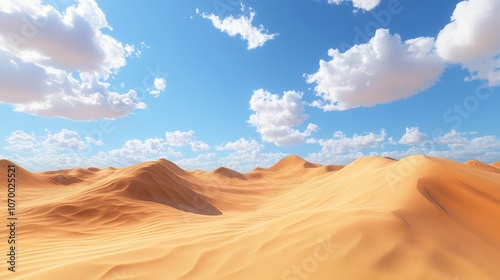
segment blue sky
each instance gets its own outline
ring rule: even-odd
[[[214,169],[220,165],[246,172],[257,166],[269,166],[288,154],[296,154],[314,162],[346,164],[362,156],[377,155],[400,158],[413,154],[424,154],[462,161],[473,158],[488,162],[500,160],[499,93],[500,37],[498,33],[500,4],[494,0],[446,1],[375,0],[216,1],[128,1],[124,4],[117,1],[69,0],[32,1],[2,1],[0,8],[0,111],[3,120],[0,132],[0,155],[34,171],[64,168],[98,166],[121,166],[164,157],[187,169]]]

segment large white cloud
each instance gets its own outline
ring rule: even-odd
[[[126,115],[133,110],[145,108],[145,104],[141,102],[133,90],[123,93],[109,91],[109,84],[105,82],[110,76],[126,65],[126,57],[132,55],[133,46],[125,45],[109,35],[102,33],[103,29],[110,28],[103,12],[93,0],[79,0],[75,6],[70,6],[61,14],[53,7],[36,0],[25,1],[3,0],[0,10],[0,102],[12,104],[15,110],[32,114],[50,117],[62,117],[79,120],[87,120],[101,118],[115,118]]]
[[[227,167],[242,172],[248,172],[257,167],[269,167],[288,155],[284,153],[267,153],[262,151],[264,145],[253,139],[249,140],[241,138],[236,141],[227,143],[220,145],[215,149],[218,151],[232,151],[227,155],[223,156],[219,156],[217,163],[221,166]]]
[[[269,153],[263,151],[264,146],[259,142],[242,138],[236,141],[219,145],[216,151],[229,151],[229,154],[221,154],[213,152],[195,155],[193,157],[179,158],[183,154],[169,146],[165,138],[153,138],[128,140],[120,147],[112,149],[101,147],[98,153],[90,153],[81,147],[85,146],[96,145],[75,131],[63,129],[56,133],[47,132],[43,135],[37,136],[33,133],[19,130],[13,132],[4,140],[3,151],[7,152],[7,158],[33,171],[53,169],[96,166],[101,167],[111,166],[120,167],[163,157],[172,160],[183,168],[212,170],[220,166],[224,166],[244,172],[249,171],[258,166],[268,167],[287,155],[283,153]],[[384,145],[391,141],[384,129],[379,132],[371,132],[363,134],[355,134],[349,138],[344,132],[336,131],[332,138],[315,141],[321,149],[306,156],[307,160],[324,164],[340,163],[346,164],[358,158],[371,155],[386,156],[397,158],[415,154],[421,154],[448,158],[461,161],[474,158],[487,162],[497,161],[500,156],[500,139],[494,135],[479,136],[477,132],[460,132],[452,130],[443,135],[425,140],[428,145],[412,146],[406,150],[399,150],[399,145]],[[411,135],[420,130],[409,127],[404,135]]]
[[[269,34],[261,24],[257,27],[253,25],[253,20],[256,14],[250,7],[249,16],[241,15],[237,18],[233,17],[232,15],[222,19],[218,16],[213,14],[200,13],[201,17],[211,20],[214,27],[227,34],[232,37],[238,35],[244,40],[247,41],[247,49],[250,50],[259,47],[263,46],[266,42],[275,38],[278,34]],[[242,5],[242,12],[246,11]],[[198,15],[199,13],[198,9],[197,11]]]
[[[500,140],[497,136],[493,135],[479,136],[475,137],[471,137],[471,135],[476,135],[478,132],[460,132],[452,130],[439,137],[433,138],[433,143],[436,145],[446,145],[451,151],[449,152],[455,153],[455,156],[463,157],[467,155],[483,155],[490,151],[494,151],[500,149]]]
[[[311,161],[326,164],[347,164],[358,158],[368,156],[382,156],[400,159],[407,156],[418,154],[440,157],[459,161],[463,161],[471,159],[477,159],[486,162],[490,162],[497,161],[500,156],[500,139],[494,135],[477,136],[478,132],[460,132],[452,130],[443,135],[432,138],[415,127],[407,128],[401,139],[400,143],[412,146],[405,150],[401,150],[395,145],[384,145],[391,142],[391,137],[386,140],[386,134],[383,129],[379,134],[371,132],[364,135],[355,135],[352,137],[348,137],[342,132],[335,132],[333,138],[324,140],[324,139],[316,141],[321,147],[321,151],[310,153],[306,158]],[[367,148],[376,149],[368,152],[362,150]]]
[[[210,149],[210,146],[206,143],[202,141],[196,140],[192,141],[191,140],[190,144],[192,151],[197,152],[202,151],[206,151]]]
[[[86,143],[82,139],[78,133],[74,131],[66,129],[62,129],[60,132],[52,134],[48,134],[46,138],[43,143],[46,147],[49,147],[61,149],[82,150],[86,148]]]
[[[215,163],[217,158],[216,154],[212,152],[213,153],[200,154],[195,157],[188,158],[184,158],[177,160],[173,162],[182,168],[189,170],[200,169],[207,170],[214,169],[216,164]]]
[[[112,166],[119,167],[123,166],[160,158],[181,157],[182,153],[169,147],[165,139],[161,138],[150,138],[142,140],[136,139],[125,141],[122,147],[107,150],[103,149],[103,142],[88,137],[84,137],[75,131],[62,128],[60,132],[53,133],[46,131],[45,135],[41,135],[37,136],[33,133],[28,133],[21,130],[14,131],[4,141],[8,144],[2,148],[11,153],[8,158],[27,168],[37,171],[51,169],[63,169],[67,168],[97,166],[100,167]],[[101,146],[102,151],[95,153],[91,153],[91,146]]]
[[[228,142],[222,145],[218,146],[217,146],[216,150],[220,151],[229,150],[233,150],[237,152],[245,152],[260,151],[260,149],[264,146],[258,142],[257,141],[252,139],[250,141],[244,138],[240,138],[239,140],[232,142]]]
[[[204,142],[195,139],[195,131],[191,130],[185,132],[178,130],[171,132],[165,132],[166,141],[167,145],[177,147],[181,147],[185,146],[190,145],[193,151],[205,151],[210,149],[210,146]]]
[[[250,101],[250,109],[255,112],[249,118],[248,123],[255,127],[262,137],[264,141],[273,143],[278,146],[283,146],[296,145],[304,143],[305,139],[318,129],[317,125],[311,123],[307,125],[306,129],[302,132],[292,127],[300,126],[308,117],[304,112],[304,107],[305,103],[302,99],[302,93],[291,91],[285,92],[281,98],[277,95],[266,91],[262,89],[259,89],[254,91]]]
[[[379,134],[372,132],[362,135],[355,134],[351,137],[346,136],[344,132],[340,131],[333,132],[333,137],[328,139],[321,139],[314,141],[321,146],[321,150],[318,152],[313,152],[306,157],[308,161],[317,162],[323,164],[346,164],[361,157],[366,156],[362,151],[362,149],[377,148],[386,141],[387,133],[382,129]]]
[[[34,133],[29,134],[21,130],[17,130],[13,132],[4,140],[8,143],[8,146],[5,146],[4,149],[9,150],[23,152],[34,152],[37,140],[36,139]]]
[[[402,42],[399,35],[391,35],[387,29],[378,29],[373,37],[368,43],[354,46],[342,54],[336,49],[330,49],[328,53],[333,58],[329,61],[320,60],[318,72],[307,76],[307,82],[316,84],[315,91],[322,100],[313,101],[313,105],[321,108],[326,111],[337,110],[343,110],[363,106],[367,107],[389,102],[408,97],[426,89],[435,83],[443,71],[445,64],[435,53],[433,38],[421,37]]]
[[[335,132],[332,138],[328,139],[321,139],[317,141],[322,147],[322,152],[339,153],[343,153],[347,151],[363,149],[364,148],[376,148],[380,144],[384,142],[387,135],[385,130],[381,130],[379,134],[371,132],[367,134],[363,135],[354,134],[352,137],[347,137],[343,132],[339,131]]]
[[[500,25],[500,1],[496,0],[467,0],[457,4],[450,21],[439,33],[436,42],[437,53],[447,61],[453,63],[458,63],[469,69],[472,79],[486,79],[492,87],[500,84],[500,36],[498,36],[498,28]]]
[[[356,8],[363,9],[361,10],[369,11],[373,9],[380,4],[380,0],[328,0],[328,3],[332,4],[336,4],[338,5],[342,3],[343,2],[352,1],[353,6]]]
[[[448,132],[441,136],[437,137],[433,139],[433,143],[437,145],[455,145],[459,144],[461,145],[469,143],[467,137],[468,133],[461,133],[457,131],[452,129],[452,130]]]
[[[142,162],[150,160],[155,160],[161,157],[168,158],[172,156],[174,157],[178,157],[182,156],[182,153],[174,150],[168,146],[163,138],[150,138],[143,140],[135,139],[126,141],[124,145],[121,148],[99,153],[98,157],[102,158],[101,160],[108,163],[110,165],[118,165],[120,166]],[[91,163],[95,160],[95,156],[90,158]]]
[[[409,127],[411,128],[406,128],[406,132],[401,138],[399,141],[400,144],[411,145],[411,146],[416,145],[420,145],[424,144],[426,139],[427,139],[427,134],[420,132],[418,127]]]
[[[253,151],[233,152],[226,156],[220,157],[217,163],[220,166],[222,166],[242,172],[249,172],[257,167],[261,167],[265,168],[269,167],[273,165],[280,160],[287,156],[287,154],[278,152],[274,153],[267,153],[257,150],[258,151]]]

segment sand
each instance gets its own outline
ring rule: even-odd
[[[421,156],[411,156],[398,161],[389,158],[375,157],[362,158],[344,167],[335,165],[323,166],[308,162],[298,156],[290,156],[268,168],[259,168],[244,174],[225,168],[208,171],[186,171],[163,159],[122,168],[60,170],[34,174],[17,166],[17,273],[8,272],[5,262],[0,273],[0,279],[279,279],[500,279],[500,177],[498,165],[471,161],[464,164],[450,160]],[[3,159],[0,163],[0,178],[6,178],[6,167],[10,162]],[[6,211],[1,210],[0,219],[7,220]],[[7,250],[7,243],[3,241],[0,250]]]
[[[496,162],[491,164],[487,164],[483,162],[476,160],[470,160],[463,163],[469,166],[473,167],[486,171],[500,174],[500,162]]]

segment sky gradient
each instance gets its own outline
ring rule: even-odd
[[[70,0],[32,1],[3,1],[0,5],[0,114],[3,120],[0,131],[0,155],[32,171],[79,167],[118,167],[163,157],[187,169],[213,169],[223,166],[245,172],[258,166],[267,167],[289,154],[296,154],[311,161],[326,164],[345,164],[364,156],[375,155],[399,158],[414,154],[423,154],[463,161],[474,158],[487,162],[500,160],[500,105],[500,63],[500,2],[495,0],[448,1],[414,0],[360,0],[240,1],[226,0],[204,1],[128,1],[126,5],[116,1]]]

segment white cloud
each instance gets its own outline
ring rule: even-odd
[[[87,144],[99,146],[103,146],[104,144],[102,140],[101,139],[97,140],[93,139],[95,138],[89,137],[85,137],[85,140]]]
[[[156,88],[157,89],[161,91],[164,91],[166,87],[166,80],[163,78],[155,78],[154,83],[154,84]]]
[[[206,170],[214,169],[214,167],[216,159],[216,154],[214,153],[208,153],[206,154],[201,154],[193,158],[186,158],[174,161],[178,166],[184,169],[189,170],[199,169]]]
[[[405,151],[385,151],[379,154],[382,156],[389,156],[395,158],[401,158],[408,155],[421,154],[461,161],[472,159],[476,159],[487,162],[498,161],[498,157],[500,156],[500,139],[494,135],[476,136],[478,132],[459,132],[455,130],[451,130],[443,135],[425,141],[426,146],[413,146]]]
[[[220,158],[217,162],[219,166],[223,166],[240,172],[249,172],[257,167],[261,167],[265,168],[269,167],[273,165],[280,160],[288,155],[284,153],[264,153],[260,151],[251,151],[242,151],[230,153],[229,155]]]
[[[469,133],[461,133],[457,131],[452,129],[451,131],[441,136],[435,138],[433,142],[437,145],[449,145],[462,144],[466,144],[468,143],[467,134]]]
[[[471,0],[467,1],[463,1],[457,4],[450,21],[440,32],[437,38],[436,43],[437,53],[446,60],[453,63],[459,63],[468,68],[471,73],[471,79],[484,79],[488,81],[491,86],[500,85],[500,36],[498,36],[498,26],[500,26],[500,1],[494,0]]]
[[[444,62],[435,54],[433,38],[421,37],[402,42],[399,35],[391,35],[387,29],[378,29],[372,39],[367,43],[354,46],[342,54],[336,49],[330,49],[328,53],[333,58],[329,61],[320,60],[320,68],[316,73],[307,76],[307,83],[316,83],[315,90],[321,100],[313,102],[314,106],[319,107],[326,111],[337,110],[343,110],[363,106],[367,107],[390,102],[411,96],[426,89],[435,83],[444,69]]]
[[[239,140],[232,142],[227,142],[226,144],[218,146],[216,150],[220,151],[229,150],[233,150],[237,152],[245,152],[260,151],[260,150],[263,146],[263,145],[252,139],[250,141],[244,138],[240,138]]]
[[[186,132],[182,132],[178,130],[171,132],[167,132],[165,133],[168,145],[178,147],[189,145],[190,142],[194,140],[195,134],[195,132],[191,130]]]
[[[192,130],[184,132],[177,130],[176,131],[170,132],[165,132],[166,141],[167,145],[177,147],[181,147],[185,146],[190,145],[193,151],[205,151],[210,149],[209,145],[201,141],[195,140],[195,132]]]
[[[338,131],[333,134],[333,138],[325,140],[323,139],[318,140],[318,142],[322,147],[322,152],[338,153],[342,153],[347,151],[360,149],[365,148],[376,148],[380,143],[384,142],[387,134],[386,134],[385,130],[381,130],[379,135],[372,132],[364,135],[359,135],[355,134],[350,138],[346,136],[342,131]]]
[[[155,78],[154,83],[155,89],[151,90],[148,90],[149,93],[155,95],[159,95],[160,93],[165,91],[166,87],[166,80],[163,78]]]
[[[380,4],[380,0],[328,0],[328,3],[332,4],[336,4],[338,5],[342,3],[343,2],[352,1],[353,6],[356,8],[361,9],[367,11],[369,11],[373,9]]]
[[[31,114],[52,117],[61,117],[79,120],[85,120],[101,118],[115,118],[126,115],[136,109],[145,108],[145,104],[139,101],[135,91],[131,90],[125,93],[121,93],[109,91],[109,84],[105,82],[110,76],[126,65],[126,58],[134,47],[120,42],[109,35],[103,33],[102,29],[111,29],[102,11],[93,0],[79,0],[75,6],[68,7],[62,14],[50,5],[43,5],[38,1],[22,1],[4,0],[0,9],[0,71],[5,74],[0,75],[0,102],[11,104],[15,110]]]
[[[80,167],[87,167],[94,166],[102,168],[108,166],[121,167],[142,162],[154,160],[161,158],[181,157],[182,153],[174,150],[166,145],[164,139],[158,138],[153,138],[142,140],[127,140],[121,148],[106,151],[102,151],[97,154],[93,155],[88,154],[86,150],[54,150],[54,147],[40,145],[36,149],[36,153],[32,153],[28,156],[22,156],[17,154],[9,155],[9,159],[32,171],[39,171]]]
[[[475,154],[480,155],[492,150],[500,149],[500,139],[493,135],[474,137],[471,138],[470,135],[476,135],[476,132],[460,132],[453,130],[439,137],[436,137],[433,142],[436,145],[446,145],[449,149],[457,155],[462,155],[459,157],[463,157],[468,154]]]
[[[58,133],[52,134],[48,134],[46,138],[43,142],[44,146],[47,147],[59,149],[82,150],[86,148],[86,145],[77,132],[65,129],[63,129]]]
[[[303,132],[293,128],[302,124],[308,117],[304,112],[304,107],[305,103],[302,99],[302,93],[291,91],[284,92],[282,99],[278,95],[272,94],[262,89],[259,89],[254,91],[250,101],[250,107],[255,113],[250,116],[248,123],[255,127],[262,137],[264,141],[273,143],[278,146],[285,146],[296,145],[304,143],[305,139],[318,129],[317,125],[310,123]]]
[[[255,140],[248,140],[244,138],[241,138],[233,142],[228,142],[215,148],[219,151],[232,151],[228,155],[220,157],[218,161],[218,165],[242,172],[248,172],[257,167],[269,167],[288,155],[284,153],[266,153],[261,151],[265,146]]]
[[[363,135],[354,134],[352,137],[347,137],[344,132],[339,131],[335,132],[332,138],[328,139],[320,139],[316,141],[322,148],[320,152],[311,153],[307,157],[308,160],[325,164],[345,164],[366,155],[361,152],[361,149],[370,148],[376,148],[384,142],[387,136],[386,131],[382,129],[379,134],[371,132],[367,134]]]
[[[450,159],[458,161],[463,161],[471,159],[477,159],[486,162],[490,162],[497,161],[500,156],[500,140],[496,135],[476,136],[478,132],[459,132],[452,130],[441,136],[430,139],[427,135],[422,135],[418,128],[407,128],[405,135],[410,135],[406,139],[411,147],[406,150],[397,150],[391,147],[399,147],[394,145],[390,145],[391,149],[389,151],[383,144],[391,142],[390,139],[386,140],[386,134],[383,129],[379,135],[372,133],[364,135],[355,135],[351,138],[347,138],[343,132],[335,132],[333,139],[323,140],[323,139],[317,141],[322,147],[322,151],[312,153],[307,156],[307,160],[324,164],[347,164],[361,157],[370,156],[378,156],[391,157],[397,159],[412,155],[420,154]],[[378,148],[377,150],[366,153],[361,152],[363,148]]]
[[[213,153],[207,153],[188,158],[175,159],[184,156],[181,152],[173,149],[164,138],[137,139],[126,141],[121,148],[109,150],[104,149],[96,154],[91,154],[85,148],[98,141],[88,138],[83,139],[78,133],[67,129],[63,129],[57,133],[46,132],[46,136],[36,137],[34,133],[29,133],[19,130],[13,132],[4,141],[8,144],[4,148],[9,159],[30,170],[37,171],[55,169],[93,166],[102,167],[110,166],[121,167],[141,162],[155,160],[162,157],[172,160],[183,168],[211,170],[223,166],[242,172],[252,171],[256,166],[269,167],[287,155],[283,153],[269,153],[263,152],[263,145],[254,140],[248,140],[244,138],[218,146],[216,151],[230,151],[228,155]],[[487,162],[497,161],[500,156],[500,139],[494,135],[478,136],[478,132],[460,132],[452,130],[441,136],[432,139],[422,140],[428,145],[412,146],[406,150],[396,150],[397,145],[389,145],[389,150],[383,144],[391,142],[384,129],[377,133],[355,134],[351,137],[347,137],[345,133],[338,131],[334,133],[332,138],[315,140],[322,150],[306,155],[307,160],[324,164],[346,164],[361,157],[374,155],[392,157],[398,159],[409,155],[420,154],[448,158],[460,161],[464,161],[473,158]],[[406,128],[406,135],[418,135],[418,128]],[[196,141],[194,137],[185,145],[187,146]],[[363,149],[370,149],[367,153]]]
[[[250,50],[259,47],[263,46],[267,41],[275,38],[278,34],[268,34],[264,27],[261,24],[257,27],[252,24],[253,20],[256,13],[249,7],[249,16],[241,15],[237,18],[235,18],[232,16],[227,17],[221,20],[218,15],[210,14],[200,13],[197,8],[196,13],[201,15],[205,19],[211,20],[214,27],[227,34],[232,37],[238,35],[243,39],[247,41],[247,49]],[[242,11],[244,11],[244,7],[242,5]]]
[[[399,141],[400,144],[411,145],[423,145],[427,137],[427,134],[420,132],[418,127],[412,127],[410,128],[406,128],[406,132],[405,133]]]
[[[13,151],[24,152],[29,152],[44,153],[48,151],[53,152],[63,150],[69,150],[81,152],[87,148],[90,145],[102,146],[104,143],[100,140],[96,140],[90,137],[86,137],[83,139],[77,132],[63,128],[60,132],[54,133],[50,133],[50,131],[46,129],[46,136],[36,138],[34,133],[28,133],[21,130],[17,130],[11,133],[11,135],[4,140],[10,145],[4,147],[4,149]]]
[[[110,165],[115,165],[117,164],[121,166],[126,165],[133,164],[146,161],[155,160],[159,158],[179,157],[183,155],[181,152],[173,150],[172,148],[168,147],[164,139],[160,138],[148,138],[150,139],[141,140],[135,139],[126,141],[123,147],[119,149],[115,149],[107,152],[101,152],[99,155],[102,159]]]
[[[3,149],[22,152],[35,152],[36,140],[34,133],[29,134],[21,130],[17,130],[13,132],[12,132],[9,137],[8,137],[4,140],[10,145],[5,147]]]
[[[196,152],[201,151],[205,151],[210,149],[210,146],[204,142],[196,140],[190,142],[191,148],[192,150]]]

